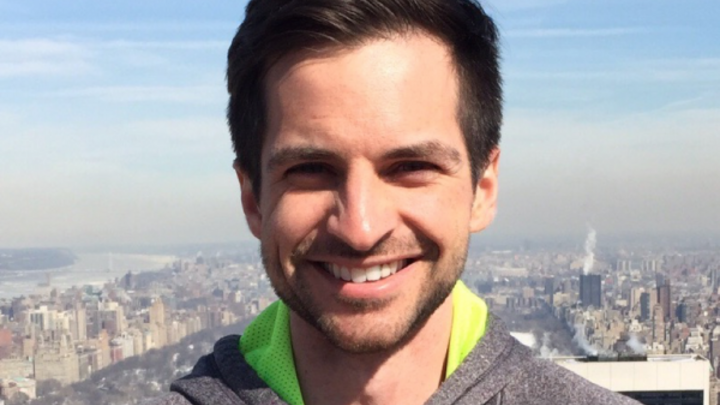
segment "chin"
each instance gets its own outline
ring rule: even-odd
[[[368,321],[349,317],[338,318],[329,316],[324,316],[317,320],[316,328],[336,347],[348,353],[361,354],[369,354],[396,350],[412,337],[417,330],[411,330],[407,322],[397,323],[386,323],[377,319]],[[368,315],[372,317],[373,313]]]

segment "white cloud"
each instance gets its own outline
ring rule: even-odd
[[[0,174],[47,173],[59,173],[70,176],[89,176],[93,173],[117,173],[122,170],[134,171],[139,164],[147,171],[170,171],[190,165],[206,166],[205,172],[212,170],[218,159],[228,163],[222,167],[228,167],[233,158],[229,136],[224,117],[221,113],[216,116],[197,116],[172,119],[135,120],[124,123],[88,123],[52,124],[19,120],[6,127],[6,131],[0,139],[0,160],[4,166]],[[152,163],[161,160],[162,164]],[[0,186],[4,181],[0,177]]]
[[[517,79],[532,80],[540,82],[547,80],[570,81],[583,80],[581,81],[595,80],[604,81],[642,83],[662,82],[666,83],[683,82],[692,82],[696,83],[720,81],[720,59],[714,58],[702,58],[696,59],[685,58],[681,59],[661,59],[618,61],[609,67],[599,70],[580,70],[572,71],[566,70],[542,71],[538,70],[530,71],[511,69],[507,72],[508,82]]]
[[[152,66],[159,69],[165,66],[175,67],[171,59],[178,51],[187,52],[202,52],[207,51],[219,54],[217,65],[223,64],[224,58],[223,54],[229,44],[225,41],[204,40],[200,41],[149,41],[103,40],[73,37],[43,38],[0,39],[0,78],[41,76],[45,78],[49,76],[70,76],[79,77],[92,73],[108,72],[126,65],[132,68]]]
[[[683,81],[694,81],[698,82],[707,81],[716,81],[720,80],[720,58],[683,58],[679,59],[671,59],[649,60],[641,64],[641,68],[650,80],[670,82]]]
[[[176,142],[185,142],[194,147],[198,147],[205,143],[210,139],[217,139],[221,136],[223,140],[229,138],[227,125],[222,117],[215,118],[203,117],[194,117],[194,118],[160,119],[130,122],[122,131],[141,139],[151,139],[155,142],[175,142],[174,147],[179,146]]]
[[[33,57],[64,56],[84,56],[88,54],[87,49],[76,43],[64,40],[41,39],[2,40],[0,40],[0,55],[5,59],[12,60]]]
[[[91,50],[81,44],[72,41],[48,39],[23,39],[19,40],[0,40],[0,78],[4,78],[41,75],[62,76],[84,74],[94,71],[90,61],[92,54]]]
[[[575,28],[549,28],[527,29],[521,29],[509,30],[505,32],[505,36],[509,38],[566,38],[589,37],[598,37],[621,36],[633,34],[646,33],[647,29],[635,27],[627,27],[625,28],[620,27],[616,28],[581,29]]]
[[[5,32],[11,31],[26,32],[37,32],[42,31],[79,33],[84,34],[88,33],[109,32],[115,33],[122,32],[128,32],[135,33],[140,31],[144,33],[159,32],[181,32],[186,33],[191,31],[196,32],[201,31],[203,36],[209,32],[233,32],[241,21],[216,20],[218,21],[157,21],[145,23],[141,22],[106,22],[102,23],[88,22],[64,22],[56,21],[39,23],[23,22],[1,23],[0,28]]]
[[[205,104],[224,103],[227,96],[223,86],[195,85],[193,86],[104,86],[65,90],[49,93],[50,97],[67,98],[88,98],[111,102],[129,103],[144,102],[186,103]]]
[[[489,10],[496,10],[500,12],[509,12],[529,10],[536,9],[553,7],[567,3],[570,0],[496,0],[492,1],[482,1],[482,6]]]
[[[107,49],[139,49],[162,50],[220,50],[225,51],[230,46],[229,41],[214,41],[210,40],[186,41],[139,41],[117,40],[112,40],[99,43],[98,46]]]

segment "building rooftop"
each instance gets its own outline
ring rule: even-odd
[[[605,362],[709,362],[709,360],[702,356],[697,354],[680,354],[658,355],[626,354],[616,354],[614,355],[588,356],[563,356],[553,357],[552,360],[558,363],[582,363]]]

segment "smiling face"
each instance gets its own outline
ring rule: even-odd
[[[261,195],[256,199],[247,175],[240,173],[243,207],[252,233],[261,240],[265,269],[278,295],[296,314],[319,330],[336,346],[351,352],[369,352],[392,349],[414,333],[446,298],[463,269],[470,232],[481,230],[491,221],[495,208],[498,151],[494,151],[490,163],[477,183],[473,184],[467,151],[458,121],[458,84],[451,57],[443,44],[429,36],[414,34],[370,41],[358,47],[291,55],[280,60],[270,71],[266,80],[268,125],[261,158]]]

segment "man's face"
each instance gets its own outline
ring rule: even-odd
[[[421,326],[448,295],[464,266],[470,232],[482,230],[491,220],[495,209],[497,153],[491,155],[491,163],[477,183],[473,185],[466,146],[457,120],[458,87],[456,74],[447,48],[432,37],[417,34],[376,40],[355,48],[300,53],[284,58],[271,69],[266,80],[268,125],[261,158],[262,181],[260,198],[256,200],[247,176],[240,172],[243,205],[251,231],[260,239],[267,273],[278,295],[304,320],[318,329],[335,345],[350,352],[369,352],[394,348]]]

